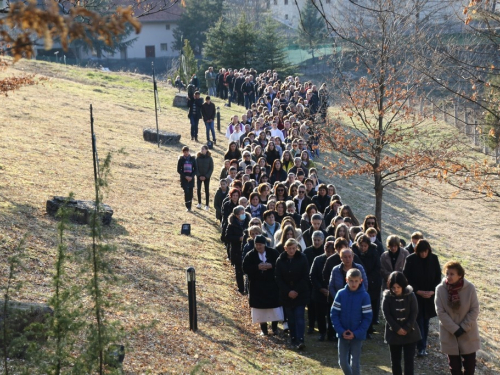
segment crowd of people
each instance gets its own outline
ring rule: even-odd
[[[479,307],[474,285],[464,279],[465,271],[458,262],[447,262],[442,271],[438,257],[432,250],[430,242],[418,231],[414,231],[408,244],[397,235],[388,235],[384,244],[377,216],[369,215],[358,221],[354,209],[338,195],[335,186],[320,180],[314,159],[319,156],[320,123],[325,119],[329,97],[324,84],[319,91],[311,82],[301,82],[298,77],[287,77],[281,80],[276,72],[269,71],[259,74],[251,70],[221,69],[212,82],[207,78],[209,93],[245,106],[246,110],[241,116],[233,115],[225,133],[227,148],[219,175],[219,186],[213,200],[216,218],[220,221],[221,240],[226,250],[225,254],[233,269],[238,292],[248,296],[252,322],[260,325],[262,335],[279,334],[279,323],[290,338],[290,343],[299,350],[305,349],[305,333],[314,334],[317,328],[319,341],[335,341],[338,347],[339,365],[345,374],[359,374],[362,342],[378,332],[384,332],[384,339],[389,344],[393,374],[414,374],[414,357],[426,357],[430,318],[439,316],[441,349],[448,357],[451,374],[473,374],[475,369],[475,355],[480,346],[477,322]],[[205,187],[205,209],[210,210],[209,182],[215,169],[208,145],[203,145],[196,157],[191,156],[189,148],[185,146],[178,162],[178,170],[185,195],[186,210],[191,211],[195,178],[197,182],[198,208],[202,208],[201,185]],[[202,104],[199,92],[195,92],[189,103],[191,119],[193,113],[206,124],[207,143],[214,142],[212,106],[209,95]],[[197,125],[191,120],[192,138],[197,140]],[[379,327],[380,310],[386,322],[384,330]],[[251,89],[240,88],[239,83],[252,85]]]

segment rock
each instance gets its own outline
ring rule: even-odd
[[[30,341],[34,341],[43,342],[47,340],[47,336],[43,329],[38,328],[33,330],[29,326],[35,323],[40,324],[45,323],[47,317],[53,314],[53,310],[47,305],[35,303],[27,303],[12,301],[8,301],[7,314],[4,312],[5,300],[0,300],[0,326],[3,326],[4,320],[6,320],[6,325],[9,337],[7,346],[10,358],[24,358],[27,349]],[[25,342],[21,342],[17,345],[10,345],[13,340],[19,341],[24,335]],[[4,349],[3,335],[0,335],[0,349]]]
[[[74,210],[70,216],[70,220],[80,224],[90,224],[91,222],[95,207],[94,201],[87,201],[71,199],[68,203],[68,208]],[[54,196],[53,199],[47,201],[46,206],[46,210],[49,215],[55,217],[59,208],[62,206],[67,198],[64,197]],[[102,220],[102,224],[109,225],[111,222],[113,211],[109,205],[101,204],[100,213]]]
[[[186,108],[187,106],[188,101],[188,97],[187,93],[176,93],[173,102],[173,106],[176,107]]]
[[[180,142],[181,136],[180,134],[169,132],[162,131],[160,130],[159,134],[159,138],[160,144],[176,144]],[[147,128],[149,129],[143,129],[143,134],[144,140],[153,143],[157,143],[157,134],[156,129]]]

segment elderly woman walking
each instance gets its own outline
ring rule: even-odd
[[[477,322],[479,311],[479,304],[477,294],[474,285],[464,278],[465,272],[463,268],[459,262],[451,261],[444,265],[444,269],[445,277],[441,283],[436,289],[436,294],[435,305],[440,323],[439,328],[440,343],[442,352],[448,355],[448,360],[451,374],[456,375],[460,374],[467,375],[471,375],[475,373],[476,359],[476,353],[480,348],[480,340]]]

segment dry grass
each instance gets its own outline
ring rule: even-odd
[[[112,169],[111,189],[104,201],[115,210],[113,224],[105,230],[106,238],[118,247],[114,268],[122,284],[116,288],[124,309],[112,315],[123,320],[128,339],[124,369],[127,374],[206,373],[341,373],[336,364],[336,348],[330,343],[318,343],[307,337],[308,350],[301,354],[288,350],[283,337],[259,338],[257,326],[251,325],[247,300],[236,293],[234,279],[219,241],[214,212],[196,211],[185,215],[175,162],[182,146],[186,144],[196,150],[201,145],[190,141],[186,111],[170,107],[174,92],[160,85],[161,114],[160,128],[180,133],[182,137],[180,146],[159,148],[142,140],[142,128],[155,126],[150,77],[121,73],[109,73],[45,63],[21,62],[15,68],[52,77],[44,86],[27,87],[1,100],[0,126],[3,134],[0,146],[0,257],[3,283],[6,257],[22,234],[29,233],[27,249],[27,269],[21,274],[25,284],[15,298],[26,301],[45,302],[51,291],[51,273],[55,251],[55,221],[45,214],[45,201],[53,195],[66,195],[72,190],[78,199],[93,199],[93,185],[88,106],[93,103],[98,149],[102,158],[109,151],[124,149],[125,154],[115,154]],[[385,233],[398,233],[406,237],[415,229],[420,229],[430,238],[442,260],[453,257],[465,262],[469,277],[478,287],[482,303],[480,321],[485,347],[482,357],[491,367],[499,347],[498,301],[499,279],[494,269],[499,252],[498,237],[492,230],[498,222],[498,205],[458,201],[440,201],[402,185],[386,193],[385,218]],[[358,217],[373,212],[373,197],[368,180],[360,179],[335,181],[344,200],[353,206]],[[379,334],[365,345],[362,363],[365,370],[375,374],[391,373],[388,351]],[[199,330],[193,334],[188,328],[185,268],[192,265],[197,271]],[[418,374],[446,374],[446,363],[443,355],[432,349],[433,355],[417,364]],[[88,228],[76,225],[70,232],[70,250],[82,248],[88,243]],[[213,153],[218,172],[224,151],[223,133],[218,135],[220,141]],[[222,108],[223,123],[227,123],[231,113],[242,113],[241,108]],[[183,222],[192,223],[192,235],[188,237],[179,234]],[[480,365],[480,373],[489,374],[499,370]],[[212,181],[212,192],[217,186],[216,172]],[[431,343],[436,348],[437,342],[434,334]]]

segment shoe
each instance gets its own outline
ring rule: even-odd
[[[201,209],[202,207],[201,203],[199,203],[196,207],[196,208]]]
[[[262,336],[268,336],[268,332],[261,331],[259,335]]]
[[[296,346],[297,350],[304,350],[306,346],[305,345],[303,342],[301,342]]]
[[[213,142],[214,146],[216,144],[216,140],[214,138]]]
[[[428,355],[429,354],[425,351],[427,350],[419,350],[417,354],[417,357],[424,357]]]
[[[191,141],[195,140],[194,139],[194,137],[191,137]]]
[[[206,212],[207,211],[209,210],[209,206],[207,204],[205,207]]]
[[[195,141],[198,142],[199,142],[197,137],[195,137]]]
[[[325,334],[320,334],[319,339],[318,337],[318,341],[322,342],[325,341]]]
[[[187,207],[186,212],[191,212],[191,210],[192,209],[188,208]]]

